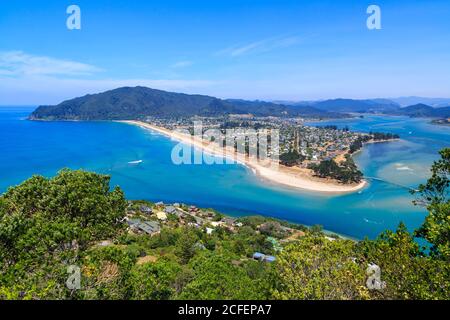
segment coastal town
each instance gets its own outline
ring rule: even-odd
[[[353,132],[347,127],[339,128],[335,126],[310,126],[305,124],[304,118],[256,117],[250,114],[243,115],[232,115],[217,117],[164,118],[146,117],[143,122],[155,128],[161,128],[170,132],[183,130],[194,136],[200,135],[203,144],[214,144],[216,148],[222,148],[229,145],[230,136],[232,137],[235,152],[250,156],[252,145],[258,148],[257,155],[262,158],[261,146],[268,147],[265,151],[265,156],[276,160],[281,167],[293,169],[316,178],[332,180],[338,183],[348,185],[361,183],[363,176],[355,164],[351,155],[359,151],[365,143],[384,142],[399,139],[398,135],[389,133],[369,132],[370,133]],[[261,135],[269,137],[264,144],[260,142]],[[275,136],[279,143],[273,144],[269,140]],[[252,139],[252,133],[257,139]],[[276,130],[277,135],[273,135]]]

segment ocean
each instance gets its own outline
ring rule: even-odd
[[[450,145],[450,127],[431,125],[430,120],[368,115],[363,118],[318,122],[309,124],[322,126],[331,124],[365,132],[374,131],[398,133],[401,137],[400,141],[367,145],[354,157],[360,168],[369,179],[370,185],[360,192],[346,195],[325,195],[291,189],[271,184],[256,177],[251,170],[241,165],[173,165],[171,158],[172,147],[178,143],[163,136],[141,128],[116,122],[37,122],[25,120],[35,107],[0,107],[0,192],[5,192],[8,187],[18,184],[34,174],[53,176],[62,168],[83,169],[111,175],[113,186],[119,185],[124,191],[128,199],[145,199],[153,201],[181,202],[214,209],[236,216],[260,214],[307,225],[321,224],[325,229],[360,240],[365,237],[374,238],[386,229],[395,229],[402,220],[411,231],[422,223],[426,213],[425,209],[411,205],[414,198],[408,190],[427,180],[431,164],[437,159],[439,150]]]

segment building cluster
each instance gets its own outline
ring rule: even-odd
[[[218,232],[219,228],[226,229],[232,234],[237,234],[244,223],[239,219],[218,213],[211,209],[201,209],[195,206],[177,203],[167,204],[160,202],[154,204],[152,203],[140,201],[130,201],[127,210],[127,214],[125,220],[128,226],[128,231],[133,234],[147,235],[151,237],[159,235],[163,228],[174,228],[184,225],[201,230],[211,236]],[[283,250],[282,244],[290,241],[298,235],[304,235],[304,233],[296,229],[281,225],[280,223],[269,221],[260,224],[256,226],[256,232],[260,234],[268,234],[269,229],[274,235],[267,235],[267,241],[271,243],[273,248],[273,252],[277,253]],[[275,256],[259,252],[255,252],[251,257],[262,262],[273,262],[276,260]],[[200,249],[206,249],[201,243],[197,243]],[[98,244],[101,246],[112,245],[111,244]]]
[[[271,157],[275,154],[279,156],[289,152],[296,151],[301,157],[300,166],[305,167],[312,163],[320,163],[321,161],[335,159],[348,153],[352,144],[364,137],[367,138],[368,134],[362,133],[352,132],[346,129],[341,130],[335,127],[316,127],[303,125],[305,119],[299,118],[255,117],[247,115],[231,115],[224,117],[201,117],[165,119],[148,118],[147,121],[152,124],[172,130],[179,129],[189,130],[193,135],[194,131],[194,123],[197,121],[201,122],[203,133],[203,138],[208,141],[221,142],[227,142],[228,147],[230,143],[227,134],[227,129],[242,129],[242,133],[238,130],[234,132],[235,148],[240,152],[250,152],[249,147],[256,143],[249,140],[254,139],[245,134],[245,130],[252,129],[269,137],[269,141],[265,147],[264,156]],[[271,144],[270,140],[273,136],[271,129],[275,129],[279,132],[276,136],[279,140],[279,144]],[[215,129],[220,132],[220,137],[214,136],[207,131],[211,129]]]
[[[147,234],[151,236],[159,234],[161,229],[164,225],[168,226],[175,225],[184,225],[197,228],[203,228],[206,233],[211,234],[216,228],[221,227],[225,228],[232,232],[236,232],[236,228],[242,227],[242,223],[238,222],[236,218],[224,217],[210,210],[200,209],[195,206],[189,206],[177,203],[171,204],[165,204],[161,202],[156,203],[152,206],[148,205],[142,205],[136,206],[131,201],[127,212],[127,216],[125,219],[129,227],[130,232]]]
[[[368,136],[367,134],[348,131],[349,130],[339,130],[336,128],[302,126],[283,127],[280,131],[280,145],[281,153],[292,151],[297,151],[305,160],[302,166],[306,166],[311,163],[318,163],[322,161],[334,159],[341,155],[348,153],[350,146],[363,137]]]

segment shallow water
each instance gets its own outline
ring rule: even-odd
[[[360,131],[379,131],[400,133],[402,141],[367,145],[355,158],[360,167],[366,176],[378,178],[386,181],[371,180],[370,185],[361,192],[342,196],[326,196],[281,187],[262,181],[248,169],[240,165],[173,165],[171,159],[171,151],[176,142],[158,134],[127,124],[108,122],[33,122],[25,120],[33,108],[0,107],[0,147],[2,151],[2,160],[0,164],[0,192],[4,192],[9,186],[17,184],[34,174],[53,175],[64,166],[75,169],[81,168],[112,175],[112,185],[120,185],[129,199],[144,199],[171,202],[184,202],[204,207],[212,207],[233,215],[262,214],[308,225],[320,224],[329,230],[357,238],[374,237],[387,228],[393,229],[403,220],[411,230],[420,225],[425,215],[423,210],[412,205],[412,198],[406,187],[415,187],[426,180],[431,163],[438,158],[437,150],[450,145],[450,128],[431,125],[428,120],[396,117],[367,116],[363,119],[358,119],[311,123],[317,125],[336,124]]]

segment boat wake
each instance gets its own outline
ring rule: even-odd
[[[143,163],[143,160],[138,160],[136,161],[131,161],[127,163],[129,164],[139,164]]]
[[[384,222],[381,222],[370,220],[366,218],[362,219],[367,223],[372,224],[380,225]]]

